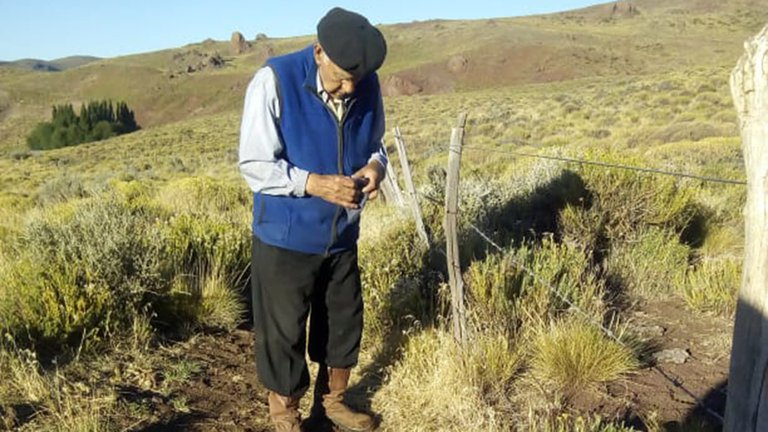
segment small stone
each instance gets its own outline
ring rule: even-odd
[[[643,337],[650,338],[663,336],[667,330],[664,327],[656,325],[642,325],[644,326],[639,326],[635,328],[636,333]]]
[[[653,354],[653,358],[659,363],[666,363],[683,364],[691,357],[687,350],[676,348],[660,351]]]

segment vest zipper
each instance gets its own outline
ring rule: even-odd
[[[338,175],[344,175],[344,169],[343,165],[344,161],[344,149],[343,126],[349,112],[354,104],[355,100],[354,99],[350,101],[348,108],[347,106],[341,119],[339,120],[334,113],[332,113],[337,122],[338,150]],[[337,226],[338,220],[344,208],[338,206],[332,224],[330,241],[326,249],[325,255],[329,257],[331,248],[337,238]],[[331,111],[330,107],[325,106]]]
[[[337,150],[338,152],[337,167],[339,175],[344,175],[343,162],[344,162],[343,153],[344,148],[343,131],[343,125],[356,100],[352,99],[349,104],[345,109],[342,118],[338,119],[337,115],[333,111],[311,87],[305,85],[305,88],[311,92],[315,96],[331,115],[336,122],[337,126]],[[330,250],[337,238],[337,224],[343,210],[341,206],[338,205],[332,223],[330,239],[324,255],[329,257],[330,253]]]

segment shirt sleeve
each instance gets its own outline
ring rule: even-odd
[[[378,99],[377,114],[376,118],[375,133],[374,139],[372,143],[372,152],[368,162],[378,161],[385,169],[388,163],[388,158],[383,140],[385,129],[385,116],[381,94],[379,94]]]
[[[305,189],[309,172],[293,165],[281,157],[283,150],[277,127],[280,109],[274,72],[268,67],[262,67],[254,76],[247,88],[240,131],[239,154],[239,169],[252,191],[272,195],[281,195],[301,197],[305,195]]]

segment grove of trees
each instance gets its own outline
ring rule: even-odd
[[[52,121],[39,123],[27,137],[27,144],[30,149],[37,150],[53,149],[106,139],[115,136],[135,131],[140,128],[134,117],[134,113],[125,102],[118,102],[113,105],[112,101],[104,100],[100,101],[93,101],[82,105],[78,116],[71,104],[52,106]]]

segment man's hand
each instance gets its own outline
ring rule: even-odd
[[[374,159],[365,166],[352,175],[352,179],[362,180],[365,184],[361,192],[368,194],[368,199],[372,200],[376,198],[378,193],[380,183],[383,181],[386,171],[383,165]]]
[[[359,180],[349,177],[338,175],[325,175],[310,173],[308,177],[305,189],[306,193],[312,196],[317,196],[331,203],[351,209],[355,209],[360,208],[358,204],[363,196]]]

